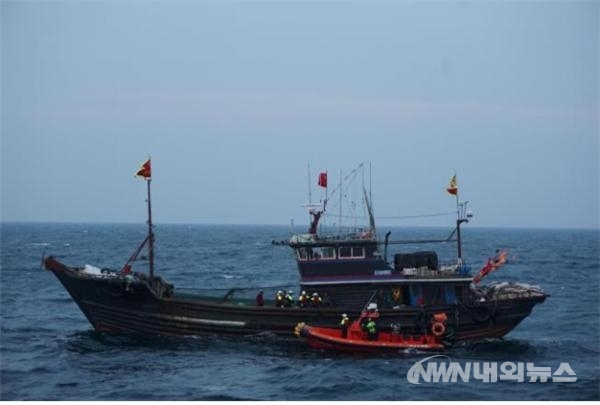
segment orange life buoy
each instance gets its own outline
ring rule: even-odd
[[[443,323],[439,322],[434,322],[431,328],[432,332],[434,335],[439,337],[445,334],[446,328]]]
[[[443,322],[447,321],[448,318],[446,314],[442,312],[441,313],[437,313],[433,315],[433,320],[437,322]]]

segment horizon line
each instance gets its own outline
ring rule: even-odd
[[[134,225],[147,226],[147,222],[97,221],[75,221],[71,220],[63,221],[41,220],[0,220],[0,226],[5,225],[32,225],[37,224],[41,225],[45,224],[50,225]],[[279,227],[291,228],[291,224],[271,223],[235,223],[213,222],[170,222],[153,222],[154,226],[166,225],[169,226],[222,226],[226,227],[235,226]],[[485,229],[499,229],[506,230],[510,229],[521,230],[569,230],[600,231],[600,226],[592,227],[546,226],[524,226],[502,225],[468,225],[468,228]],[[381,224],[377,228],[405,228],[409,229],[420,228],[454,228],[454,224],[446,225],[413,225]],[[304,225],[293,224],[293,229],[307,227],[308,229],[308,224]],[[330,228],[338,228],[335,226],[330,226]]]

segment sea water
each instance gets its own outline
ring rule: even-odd
[[[596,230],[485,229],[463,226],[463,255],[475,271],[499,248],[509,250],[509,264],[485,278],[482,283],[506,280],[538,285],[551,295],[544,303],[535,307],[531,315],[504,338],[459,345],[443,353],[452,361],[464,366],[468,363],[530,363],[536,367],[549,367],[553,373],[566,362],[577,376],[576,382],[528,382],[532,379],[485,382],[470,375],[469,381],[410,383],[407,378],[410,368],[433,353],[406,350],[393,355],[361,356],[314,350],[292,336],[280,339],[267,333],[246,337],[205,336],[189,338],[169,338],[114,336],[96,332],[53,274],[40,268],[42,256],[52,254],[69,265],[120,268],[146,235],[144,225],[54,224],[29,224],[7,223],[1,224],[1,266],[0,273],[1,315],[0,400],[464,400],[600,400],[600,233]],[[271,244],[290,237],[289,226],[160,225],[156,226],[156,273],[178,288],[216,288],[298,285],[298,276],[291,248]],[[444,238],[451,231],[439,228],[392,229],[392,239]],[[441,261],[456,256],[454,243],[440,245],[396,246],[389,252],[439,249]],[[134,270],[144,270],[145,262],[135,263]]]

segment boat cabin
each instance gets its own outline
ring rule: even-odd
[[[377,241],[372,239],[318,239],[311,235],[302,235],[293,239],[289,242],[296,256],[297,264],[301,277],[328,276],[342,276],[365,275],[373,274],[373,269],[389,269],[379,252]]]
[[[431,251],[395,254],[392,265],[379,253],[378,242],[374,239],[348,238],[325,238],[309,235],[295,235],[289,243],[294,250],[303,289],[316,292],[323,296],[327,296],[332,305],[351,305],[365,302],[372,295],[381,308],[397,308],[403,306],[417,307],[422,306],[455,304],[458,298],[466,297],[471,279],[466,273],[464,266],[440,266],[437,254]]]

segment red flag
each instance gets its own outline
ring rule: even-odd
[[[151,162],[150,157],[146,162],[145,161],[136,174],[136,176],[144,177],[146,179],[150,179],[151,177]]]
[[[455,175],[451,178],[450,183],[447,189],[447,192],[452,195],[457,195],[458,193],[458,188],[457,184],[456,175]]]
[[[319,174],[318,183],[318,185],[322,187],[327,188],[327,173],[325,172],[323,172]]]
[[[507,262],[508,258],[508,254],[505,250],[501,252],[497,252],[496,256],[492,259],[491,257],[488,261],[473,278],[473,281],[476,285],[483,278],[492,272],[500,268]]]

